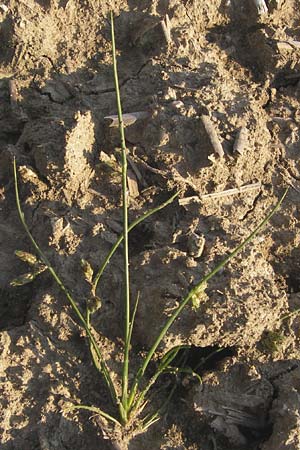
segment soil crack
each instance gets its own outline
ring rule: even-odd
[[[262,194],[262,191],[260,191],[255,197],[253,201],[252,205],[243,216],[241,219],[241,221],[243,221],[247,219],[249,215],[253,212],[256,206],[258,201]]]

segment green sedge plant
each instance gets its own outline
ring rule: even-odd
[[[82,267],[85,280],[90,284],[90,297],[87,302],[84,311],[80,306],[57,273],[55,269],[32,235],[27,224],[21,206],[19,195],[16,161],[14,161],[14,177],[17,208],[20,220],[32,244],[37,256],[23,251],[17,251],[16,255],[31,266],[31,272],[23,275],[10,282],[14,286],[19,286],[32,281],[38,275],[47,270],[51,275],[65,296],[77,318],[79,324],[85,331],[92,360],[98,372],[104,379],[110,394],[114,412],[110,413],[94,405],[72,405],[71,410],[87,410],[101,417],[105,423],[119,427],[124,435],[127,429],[134,429],[136,433],[142,432],[159,419],[162,412],[174,392],[174,387],[167,396],[161,407],[151,412],[150,393],[158,379],[163,373],[175,373],[179,371],[197,376],[192,370],[183,366],[180,370],[171,364],[184,346],[177,346],[168,351],[156,365],[156,370],[149,380],[146,372],[151,361],[153,361],[157,350],[172,325],[187,305],[195,300],[207,286],[207,282],[211,279],[234,257],[246,246],[267,223],[280,206],[287,194],[287,190],[273,209],[248,237],[196,284],[189,291],[172,314],[167,320],[148,351],[142,360],[139,368],[136,373],[130,373],[130,352],[132,333],[139,300],[139,293],[132,308],[131,303],[128,240],[128,235],[133,228],[174,201],[181,192],[176,193],[161,205],[148,211],[131,223],[128,222],[127,156],[127,154],[118,76],[113,15],[111,13],[111,25],[113,66],[122,156],[122,197],[123,231],[96,273],[88,261],[82,259]],[[118,382],[114,381],[95,336],[92,320],[93,313],[102,305],[97,293],[101,278],[107,266],[120,244],[122,244],[124,272],[124,324],[122,373]]]

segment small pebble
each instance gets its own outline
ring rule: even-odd
[[[184,107],[184,103],[183,102],[179,100],[176,100],[171,103],[171,104],[173,108],[178,110]]]
[[[176,100],[176,92],[173,88],[169,87],[168,88],[166,94],[164,96],[165,100]]]
[[[237,134],[233,147],[233,152],[242,155],[247,147],[248,143],[248,131],[246,127],[241,127]]]

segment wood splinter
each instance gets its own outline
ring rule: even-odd
[[[224,156],[224,151],[217,133],[213,123],[209,116],[205,115],[202,115],[201,118],[203,125],[208,136],[215,153],[221,158]]]

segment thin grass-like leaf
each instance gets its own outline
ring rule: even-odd
[[[108,369],[104,360],[101,352],[95,340],[85,319],[72,296],[59,277],[55,270],[46,256],[40,248],[30,231],[26,222],[24,214],[22,210],[19,195],[17,172],[16,160],[14,159],[13,163],[14,175],[15,191],[17,208],[19,217],[24,229],[41,260],[47,267],[53,278],[62,291],[65,295],[71,305],[81,324],[85,330],[92,344],[100,364],[101,372],[107,384],[113,400],[116,405],[118,402],[116,391]]]
[[[188,293],[184,299],[183,299],[178,307],[167,321],[150,349],[135,378],[129,398],[129,407],[134,408],[133,404],[137,388],[156,350],[171,326],[194,295],[230,261],[234,257],[247,245],[268,222],[275,213],[280,207],[288,191],[287,188],[278,202],[268,215],[259,224],[249,236],[240,244],[225,258],[198,283]]]
[[[158,412],[156,412],[148,418],[146,419],[148,420],[143,421],[142,426],[142,431],[145,432],[146,432],[148,428],[158,421],[160,420],[161,416],[162,415]]]
[[[224,349],[222,348],[218,348],[218,349],[210,353],[207,357],[203,358],[202,357],[200,361],[194,368],[195,372],[196,371],[202,366],[211,358],[216,354],[222,351]]]
[[[164,355],[159,364],[154,374],[148,382],[146,387],[141,391],[136,400],[132,408],[132,412],[137,411],[140,407],[140,406],[144,401],[146,396],[151,388],[162,374],[165,373],[172,362],[177,356],[179,351],[186,348],[190,348],[190,346],[184,345],[180,345],[171,349]]]
[[[293,317],[299,314],[300,314],[300,308],[297,308],[297,309],[282,316],[280,320],[282,320],[282,321]]]
[[[68,411],[79,410],[86,410],[95,413],[108,420],[109,421],[110,421],[117,425],[121,425],[119,421],[115,418],[102,410],[100,408],[86,405],[80,405],[68,405],[67,408]]]
[[[178,197],[181,192],[180,190],[173,195],[166,201],[155,208],[150,209],[141,216],[134,220],[128,227],[128,232],[129,232],[152,215],[169,205]],[[96,290],[99,282],[103,273],[105,269],[109,263],[112,257],[122,242],[124,238],[124,234],[121,234],[118,239],[112,247],[110,251],[102,264],[94,278],[93,283],[95,291]]]
[[[182,373],[190,375],[198,380],[200,384],[202,384],[202,380],[201,376],[197,373],[191,368],[187,367],[181,367],[183,368],[177,367],[167,367],[164,372],[165,373],[169,373],[177,375],[177,374]]]
[[[156,422],[160,419],[161,415],[165,412],[170,401],[174,394],[176,389],[176,385],[174,385],[171,390],[165,401],[163,403],[161,407],[154,413],[150,414],[143,419],[142,423],[143,423],[142,427],[143,431],[145,431]]]

